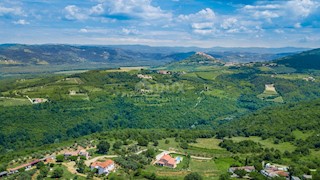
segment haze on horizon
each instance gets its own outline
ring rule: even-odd
[[[53,1],[47,0],[3,0],[0,4],[0,43],[45,44],[49,43],[68,44],[90,44],[103,45],[138,44],[156,46],[187,46],[210,47],[216,46],[229,47],[286,47],[291,46],[313,48],[320,47],[320,0],[290,0],[286,1],[272,0],[268,1],[250,0],[241,1],[235,0],[226,1],[222,0],[85,0],[81,1],[71,0],[57,0]]]

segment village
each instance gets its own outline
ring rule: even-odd
[[[68,171],[73,174],[78,176],[87,177],[84,172],[79,170],[79,161],[82,161],[84,166],[94,174],[94,179],[99,179],[103,177],[107,177],[109,174],[123,168],[113,160],[120,155],[95,155],[89,153],[97,147],[86,147],[76,146],[76,148],[53,153],[54,154],[38,159],[34,159],[27,163],[19,165],[13,168],[10,168],[3,172],[0,172],[0,178],[9,176],[26,171],[29,171],[33,169],[37,169],[40,164],[52,167],[61,164],[67,167]],[[261,167],[251,166],[238,166],[240,167],[233,166],[228,169],[228,172],[231,178],[236,179],[252,179],[249,175],[250,173],[255,172],[261,174],[269,179],[276,178],[283,178],[289,180],[307,180],[312,179],[312,175],[303,174],[302,178],[290,176],[290,167],[285,165],[276,164],[271,162],[262,162]],[[158,154],[155,155],[150,164],[155,167],[159,168],[163,167],[164,168],[175,169],[180,163],[184,161],[184,157],[188,157],[184,153],[178,152],[174,149],[170,148],[169,151],[161,149],[157,149]],[[139,148],[134,154],[139,155],[149,150]],[[190,157],[196,159],[210,160],[211,158],[192,156]],[[54,171],[51,167],[49,171]]]

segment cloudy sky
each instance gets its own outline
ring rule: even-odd
[[[265,0],[261,1],[253,0],[0,0],[0,43],[15,43],[38,44],[50,43],[83,44],[98,44],[102,45],[115,44],[143,44],[155,46],[190,46],[211,47],[215,46],[236,47],[283,47],[287,46],[306,47],[320,47],[320,0]]]

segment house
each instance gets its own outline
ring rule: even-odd
[[[179,164],[182,160],[182,158],[181,157],[173,158],[166,152],[164,152],[162,153],[157,156],[156,157],[156,163],[154,163],[160,166],[164,166],[174,168],[176,168],[177,164]]]
[[[266,164],[264,170],[261,171],[261,174],[265,176],[270,178],[279,177],[284,177],[288,178],[289,176],[288,167],[286,166],[274,164],[267,163],[269,164]]]
[[[69,95],[77,95],[77,91],[73,90],[70,90],[69,93]]]
[[[308,81],[314,82],[315,80],[315,78],[310,76],[311,77],[303,78],[303,80]]]
[[[86,157],[87,160],[89,157],[89,153],[84,149],[80,150],[67,152],[64,153],[64,156],[65,158],[73,156],[82,156]]]
[[[302,179],[307,180],[308,179],[312,179],[312,175],[308,175],[304,174],[302,177]]]
[[[169,71],[164,70],[159,70],[158,73],[159,74],[167,75],[172,73]]]
[[[4,172],[0,172],[0,177],[2,177],[8,175],[8,172],[6,171],[2,171]]]
[[[84,150],[80,150],[78,154],[81,156],[83,156],[87,159],[89,159],[89,152],[87,152],[87,151],[83,149]]]
[[[65,152],[64,155],[65,158],[73,156],[78,156],[78,153],[80,152],[76,151],[71,151],[69,152]]]
[[[136,76],[141,79],[153,79],[152,76],[139,74]]]
[[[14,168],[12,168],[8,170],[10,174],[16,173],[21,169],[26,169],[31,168],[31,166],[28,162],[28,164],[24,164]]]
[[[237,170],[244,170],[249,173],[255,171],[255,167],[253,166],[244,166],[242,167],[230,167],[228,171],[228,172],[233,173]]]
[[[99,175],[102,174],[108,174],[115,169],[115,166],[114,161],[113,161],[109,159],[103,162],[99,162],[97,161],[92,163],[90,167],[92,169],[90,170],[98,169],[98,173]]]

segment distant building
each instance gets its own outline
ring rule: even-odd
[[[67,152],[64,153],[64,156],[65,158],[73,156],[83,156],[87,159],[89,159],[89,153],[84,149],[80,150]]]
[[[169,71],[164,70],[160,70],[159,69],[158,74],[168,75],[172,73]]]
[[[0,172],[0,177],[2,177],[8,175],[8,172],[6,171],[2,171],[4,172]]]
[[[310,82],[308,81],[314,82],[315,80],[315,78],[310,76],[311,77],[303,78],[303,80]]]
[[[90,170],[98,169],[98,173],[99,175],[102,174],[108,174],[114,170],[115,169],[115,165],[114,161],[113,161],[109,159],[103,162],[97,162],[97,161],[92,163],[90,167],[92,169]]]
[[[78,93],[74,90],[70,90],[69,93],[69,95],[76,95]]]
[[[288,178],[289,176],[288,167],[283,165],[273,164],[267,163],[264,168],[265,169],[261,171],[261,174],[265,176],[270,178],[279,177],[284,177]]]
[[[153,79],[152,76],[139,74],[136,76],[141,79]]]
[[[253,166],[243,166],[241,167],[231,167],[229,168],[228,172],[233,173],[237,170],[244,170],[249,173],[255,171],[255,167]]]
[[[182,161],[182,157],[178,157],[174,158],[169,155],[168,152],[165,151],[160,154],[156,156],[156,163],[154,163],[160,166],[164,166],[172,168],[176,168],[177,164],[178,164]]]

